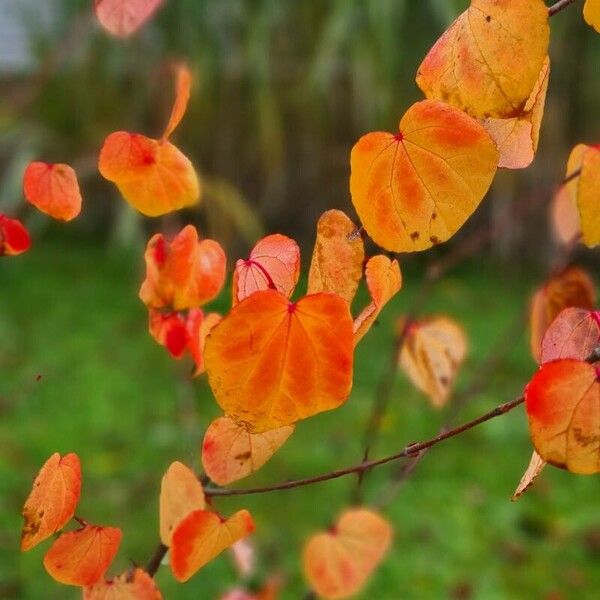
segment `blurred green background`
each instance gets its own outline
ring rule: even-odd
[[[299,239],[308,265],[317,218],[326,208],[339,207],[353,215],[348,193],[349,149],[360,135],[374,129],[393,130],[407,107],[420,96],[413,77],[426,51],[467,2],[437,0],[167,0],[152,22],[125,42],[108,37],[95,23],[90,0],[0,0],[0,211],[23,218],[35,237],[30,253],[0,263],[0,599],[78,598],[78,591],[57,585],[47,577],[40,562],[48,543],[22,556],[18,551],[21,505],[41,464],[54,451],[79,453],[84,469],[83,499],[78,512],[92,521],[123,527],[124,541],[114,572],[146,562],[156,544],[160,477],[173,459],[196,465],[204,428],[218,412],[205,381],[187,379],[189,364],[175,363],[148,336],[145,309],[136,296],[143,274],[143,248],[150,233],[192,221],[227,248],[230,268],[263,233],[278,231]],[[459,392],[470,384],[484,358],[497,350],[504,355],[460,415],[465,420],[519,394],[535,366],[528,354],[527,332],[518,319],[556,252],[548,229],[547,206],[573,144],[600,139],[600,39],[581,19],[581,1],[552,20],[552,75],[539,153],[533,165],[524,172],[502,172],[476,215],[452,241],[420,256],[400,256],[406,284],[358,349],[354,391],[344,408],[306,421],[266,467],[240,485],[256,485],[315,474],[361,459],[362,433],[376,385],[389,360],[396,320],[410,304],[426,268],[482,227],[492,227],[519,212],[510,227],[436,285],[421,311],[446,313],[465,324],[472,350],[458,382]],[[524,415],[520,409],[430,451],[388,511],[396,530],[395,546],[361,597],[377,599],[593,599],[600,593],[599,479],[572,476],[551,468],[518,504],[509,499],[531,455]],[[173,102],[169,63],[180,58],[189,64],[197,80],[189,110],[174,139],[202,173],[207,193],[199,208],[152,221],[135,214],[96,170],[97,155],[105,135],[120,128],[158,136]],[[257,571],[249,586],[276,572],[284,578],[282,598],[302,598],[307,589],[300,572],[301,544],[311,532],[328,525],[347,504],[356,480],[348,478],[288,492],[217,501],[224,514],[246,506],[257,518]],[[31,159],[70,163],[77,169],[84,194],[84,214],[70,226],[56,224],[23,203],[20,186],[23,169]],[[398,374],[376,456],[436,433],[444,419]],[[214,599],[241,580],[226,553],[182,587],[162,568],[157,578],[166,599]],[[373,471],[364,482],[367,501],[386,485],[394,466]],[[575,257],[595,275],[599,259],[583,249]],[[227,289],[212,308],[226,312],[230,295]],[[355,307],[367,300],[363,289]]]

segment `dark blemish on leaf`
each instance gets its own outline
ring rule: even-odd
[[[487,15],[489,16],[486,16],[486,22],[488,22],[488,24],[491,20],[491,16]]]
[[[414,241],[418,240],[420,236],[419,232],[413,232],[410,236],[413,241]]]
[[[235,460],[244,461],[248,460],[250,458],[251,454],[250,450],[246,452],[242,453],[235,456]]]
[[[435,212],[433,212],[431,216],[432,221],[437,219],[437,213]]]
[[[440,239],[439,238],[435,236],[431,236],[430,239],[431,243],[435,245],[439,244],[440,243]]]

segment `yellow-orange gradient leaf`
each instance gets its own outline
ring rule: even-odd
[[[446,102],[455,106],[478,118],[494,117],[505,118],[514,116],[522,110],[532,91],[548,52],[549,38],[548,9],[542,0],[472,0],[470,7],[456,19],[434,45],[419,67],[416,82],[427,97]]]
[[[580,217],[583,242],[590,248],[600,244],[600,145],[590,146],[579,144],[573,150],[568,161],[566,177],[569,177],[580,170],[580,174],[567,185],[576,198]]]
[[[286,296],[291,296],[298,281],[300,270],[300,251],[296,241],[279,233],[263,237],[253,248],[248,259],[237,261],[233,279],[233,304],[236,304],[256,291],[270,289],[276,289]]]
[[[82,199],[75,171],[69,166],[65,164],[54,164],[36,161],[29,164],[25,171],[23,181],[23,189],[26,200],[35,206],[42,212],[55,219],[69,221],[78,216],[81,210]]]
[[[102,176],[116,185],[123,196],[131,205],[144,215],[152,217],[160,216],[179,209],[195,205],[200,197],[200,184],[196,173],[189,159],[176,147],[168,141],[158,141],[139,134],[120,131],[111,134],[106,138],[100,154],[99,169]]]
[[[534,450],[531,457],[530,462],[517,487],[512,497],[512,501],[518,500],[533,484],[547,463],[543,460],[539,454]]]
[[[414,104],[401,119],[398,133],[377,132],[365,134],[354,146],[351,153],[350,189],[353,203],[367,233],[377,244],[390,251],[408,252],[425,250],[452,237],[476,209],[489,188],[497,168],[498,154],[495,144],[483,126],[460,110],[439,102],[427,100]]]
[[[191,224],[183,228],[170,242],[161,234],[157,234],[150,239],[145,252],[146,276],[139,293],[140,298],[148,307],[157,309],[170,308],[176,311],[197,307],[208,302],[216,297],[222,289],[225,280],[226,260],[224,251],[215,240],[199,240],[197,230]]]
[[[317,534],[310,538],[305,546],[303,554],[303,566],[305,575],[311,586],[320,597],[328,599],[346,598],[359,593],[366,583],[369,577],[381,561],[390,545],[392,537],[392,529],[389,523],[377,513],[369,509],[359,508],[349,510],[342,514],[337,523],[329,531]]]
[[[311,262],[308,283],[308,293],[331,292],[338,294],[350,304],[354,298],[362,275],[364,256],[364,244],[362,238],[355,225],[344,212],[337,210],[329,210],[322,214],[317,225],[317,235]]]
[[[42,467],[33,484],[32,489],[23,507],[22,513],[24,518],[24,523],[21,536],[21,550],[27,551],[65,526],[73,516],[80,498],[82,477],[80,461],[77,455],[72,453],[62,456],[58,453],[54,453]]]
[[[153,578],[140,568],[136,568],[131,572],[127,572],[110,580],[101,582],[89,587],[85,588],[83,592],[83,600],[162,600],[162,596]]]
[[[444,316],[435,316],[410,324],[400,353],[400,365],[413,384],[427,395],[434,406],[440,408],[446,404],[452,391],[459,369],[467,354],[468,344],[463,328],[456,321]]]
[[[581,235],[581,224],[575,196],[568,185],[561,185],[555,194],[551,206],[551,213],[550,213],[552,228],[556,241],[563,245],[567,245],[571,243]]]
[[[192,79],[189,69],[184,65],[178,65],[176,69],[176,81],[175,86],[176,96],[172,111],[162,139],[165,140],[169,138],[177,127],[185,114],[189,100],[191,91]]]
[[[95,0],[95,9],[97,17],[102,26],[111,34],[120,37],[127,37],[133,33],[147,21],[160,6],[163,0]]]
[[[550,72],[550,61],[547,57],[531,95],[521,113],[514,117],[506,119],[501,119],[490,117],[481,122],[496,143],[499,153],[499,167],[514,169],[522,169],[530,165],[534,158],[538,146],[540,129],[543,117]]]
[[[202,567],[236,542],[252,533],[255,528],[253,520],[248,510],[240,510],[227,520],[222,518],[214,512],[202,510],[197,510],[188,515],[177,527],[173,533],[170,554],[170,562],[172,571],[176,579],[182,582],[186,581]]]
[[[545,461],[575,473],[591,474],[600,472],[600,374],[594,366],[582,361],[571,359],[562,359],[543,364],[526,387],[525,394],[530,434],[536,450]]]
[[[600,34],[600,0],[585,0],[583,12],[584,16],[586,22],[591,26]]]
[[[205,346],[205,362],[209,382],[218,403],[229,416],[247,425],[249,431],[256,433],[288,425],[322,411],[335,409],[347,400],[352,386],[353,350],[352,321],[347,303],[337,295],[325,293],[309,295],[293,303],[286,296],[275,290],[257,291],[242,301],[211,331]]]
[[[366,265],[365,274],[367,286],[371,297],[371,302],[356,318],[353,325],[354,335],[355,346],[369,330],[383,308],[387,303],[402,287],[402,277],[398,261],[390,259],[382,254],[370,258]]]
[[[166,546],[170,546],[172,533],[179,523],[192,512],[196,510],[203,510],[205,506],[205,500],[202,485],[193,471],[180,462],[173,462],[168,469],[162,479],[160,498],[160,534],[161,540]]]
[[[562,310],[569,307],[575,307],[591,309],[595,306],[596,295],[594,285],[588,274],[578,267],[570,267],[550,279],[540,288],[535,293],[531,304],[530,317],[531,336],[530,341],[532,355],[535,361],[540,363],[542,339],[548,327]]]
[[[259,433],[252,433],[229,417],[225,416],[213,421],[206,431],[202,447],[202,463],[206,473],[210,479],[219,485],[225,485],[246,477],[261,468],[285,442],[294,431],[294,426],[290,425]]]
[[[61,534],[48,551],[44,558],[44,565],[48,573],[57,581],[64,584],[84,587],[93,585],[103,578],[118,550],[122,535],[120,529],[87,524],[76,531]]]

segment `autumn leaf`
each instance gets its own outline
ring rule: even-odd
[[[579,175],[567,184],[576,199],[580,217],[583,242],[590,248],[600,244],[600,196],[598,191],[600,187],[600,145],[594,146],[587,146],[579,143],[572,151],[568,161],[566,178],[570,178],[579,171]]]
[[[81,488],[81,468],[80,461],[77,455],[73,453],[62,456],[58,453],[54,453],[43,465],[34,482],[30,493],[23,507],[22,513],[24,518],[24,523],[21,536],[21,551],[27,551],[65,526],[72,518],[80,498]]]
[[[188,314],[186,325],[188,333],[188,349],[195,363],[195,368],[191,377],[196,377],[205,372],[204,355],[204,351],[206,340],[211,331],[221,320],[222,316],[217,313],[211,313],[205,314],[199,309],[191,309]]]
[[[585,0],[583,12],[586,23],[593,27],[596,31],[600,33],[600,0]]]
[[[93,585],[103,578],[118,550],[121,540],[122,534],[120,529],[87,524],[77,530],[61,534],[48,551],[44,558],[44,565],[48,573],[57,581],[64,584],[84,587]]]
[[[568,245],[581,236],[581,224],[576,199],[567,185],[561,185],[553,198],[551,208],[551,223],[555,239],[562,245]]]
[[[542,0],[530,0],[526,2],[516,2],[512,0],[472,0],[470,7],[455,20],[432,48],[418,69],[416,82],[427,97],[449,103],[477,118],[508,118],[519,114],[530,96],[548,52],[549,36],[548,10]]]
[[[522,169],[530,165],[534,158],[538,146],[540,129],[543,117],[550,72],[550,60],[546,58],[538,79],[530,96],[521,113],[512,118],[502,119],[490,117],[481,122],[496,143],[499,153],[499,167],[514,169]]]
[[[206,473],[210,479],[219,485],[223,486],[248,476],[262,467],[285,442],[294,431],[294,426],[290,425],[259,433],[252,433],[229,417],[225,416],[215,419],[209,426],[204,437],[201,460]]]
[[[192,83],[192,75],[185,64],[180,64],[175,67],[176,77],[175,89],[176,95],[175,100],[169,120],[161,139],[166,140],[170,137],[185,115],[190,96]]]
[[[84,588],[83,593],[83,600],[162,600],[162,596],[156,584],[151,576],[140,568],[135,568],[133,571],[127,572],[110,580],[101,582],[89,587]]]
[[[174,531],[171,539],[170,558],[171,570],[178,581],[185,582],[202,567],[236,542],[252,533],[256,527],[249,512],[245,510],[238,511],[231,517],[225,520],[213,512],[205,510],[196,510],[181,521]]]
[[[291,296],[298,281],[300,270],[300,251],[296,242],[292,239],[280,234],[275,234],[264,237],[255,245],[250,254],[248,260],[237,260],[233,280],[233,305],[257,291],[269,289],[276,289],[286,296]]]
[[[245,423],[249,431],[257,433],[291,424],[320,412],[336,408],[346,401],[351,390],[353,361],[352,322],[347,303],[337,295],[324,293],[306,296],[296,302],[291,302],[286,296],[275,290],[257,291],[239,303],[210,333],[205,346],[205,362],[209,383],[217,401],[226,413],[240,423]]]
[[[310,267],[308,283],[308,293],[333,292],[344,298],[350,306],[357,291],[362,274],[364,257],[364,244],[358,229],[345,213],[339,210],[329,210],[322,214],[317,225],[317,235]]]
[[[391,260],[383,255],[378,255],[369,259],[366,266],[365,275],[371,301],[356,318],[353,325],[355,346],[369,330],[383,308],[396,293],[402,288],[402,277],[397,259]]]
[[[438,102],[428,100],[414,104],[401,119],[398,133],[377,132],[365,134],[354,146],[351,153],[350,189],[353,203],[367,233],[377,244],[390,251],[409,252],[425,250],[452,237],[476,209],[489,188],[497,168],[498,152],[493,141],[482,125],[458,109]]]
[[[27,230],[19,220],[9,218],[5,215],[0,213],[0,256],[15,256],[24,253],[30,248],[31,244],[30,236]]]
[[[225,281],[226,259],[224,251],[215,240],[199,240],[197,230],[190,224],[181,230],[172,240],[168,240],[161,234],[157,234],[150,239],[145,252],[146,276],[139,293],[140,299],[150,308],[158,309],[169,308],[176,311],[197,307],[215,298],[220,292]]]
[[[585,271],[577,267],[571,267],[553,277],[537,290],[533,297],[530,312],[531,335],[530,342],[532,355],[536,361],[540,362],[542,339],[548,327],[562,310],[569,307],[576,307],[593,309],[596,296],[593,282]]]
[[[435,316],[411,323],[408,327],[400,355],[400,364],[406,374],[413,384],[427,395],[434,407],[441,408],[447,403],[460,367],[466,356],[468,347],[467,339],[463,329],[458,323],[446,316]]]
[[[531,457],[530,462],[515,491],[512,497],[513,502],[519,499],[533,484],[542,471],[546,464],[547,464],[538,453],[534,450]]]
[[[536,450],[544,461],[578,474],[591,474],[600,472],[600,385],[598,369],[586,362],[572,359],[562,359],[543,364],[526,387],[525,395],[530,434]]]
[[[57,220],[69,221],[78,216],[81,210],[82,199],[75,171],[69,165],[40,162],[30,162],[25,171],[23,181],[23,189],[26,200],[35,206],[42,212]]]
[[[146,22],[161,5],[163,0],[95,0],[95,9],[97,17],[102,26],[110,33],[118,37],[127,37],[133,33]]]
[[[375,569],[383,558],[390,545],[392,537],[392,529],[389,523],[377,513],[370,509],[358,508],[349,510],[342,514],[337,523],[329,531],[317,534],[311,537],[305,546],[303,554],[303,566],[305,575],[311,586],[320,597],[328,599],[347,598],[360,592]]]
[[[184,518],[194,511],[205,509],[205,500],[202,485],[193,471],[180,462],[173,462],[168,469],[162,479],[160,498],[160,536],[163,544],[170,547],[172,534],[174,530]]]

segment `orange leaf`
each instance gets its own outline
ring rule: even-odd
[[[44,558],[44,565],[48,573],[58,582],[69,585],[82,586],[91,586],[103,578],[118,550],[122,535],[120,528],[104,527],[87,524],[78,530],[61,534],[48,551]]]
[[[23,527],[21,537],[21,551],[27,551],[65,526],[73,516],[80,498],[81,486],[81,465],[77,454],[71,453],[61,457],[59,453],[54,453],[45,463],[36,477],[31,491],[24,505],[22,512],[25,521]]]
[[[8,217],[0,213],[0,256],[15,256],[23,253],[29,249],[31,245],[31,241],[30,236],[27,230],[20,221]]]
[[[189,342],[186,321],[181,313],[162,313],[158,310],[154,309],[149,309],[149,330],[153,338],[161,345],[167,348],[172,357],[178,359],[182,358],[187,348]]]
[[[331,292],[339,295],[351,304],[356,293],[362,275],[364,256],[364,243],[355,225],[341,210],[329,210],[321,215],[317,227],[317,235],[311,262],[308,283],[308,293]]]
[[[512,501],[518,500],[533,484],[547,463],[543,460],[539,454],[534,450],[531,457],[530,462],[515,491],[512,497]]]
[[[108,581],[104,581],[84,589],[83,594],[83,600],[162,600],[162,596],[152,577],[140,568],[136,568],[131,572],[127,572]]]
[[[209,383],[217,401],[226,413],[255,433],[288,425],[320,412],[336,408],[346,401],[351,390],[353,361],[352,322],[347,303],[339,296],[325,293],[306,296],[295,303],[276,290],[257,291],[242,301],[213,329],[207,340],[205,351],[205,361]]]
[[[390,251],[405,252],[425,250],[452,237],[475,210],[488,190],[497,168],[498,153],[493,141],[482,125],[458,109],[435,101],[421,101],[410,107],[401,120],[398,134],[382,132],[369,133],[361,138],[352,149],[350,187],[353,204],[368,234],[377,244]]]
[[[580,217],[583,242],[590,248],[600,244],[600,212],[599,208],[600,170],[600,145],[590,146],[580,144],[573,149],[568,161],[567,177],[580,170],[580,175],[567,185],[577,199],[577,204]]]
[[[586,22],[591,26],[598,32],[600,33],[600,0],[585,0],[583,12],[584,17]]]
[[[563,359],[546,363],[541,366],[526,388],[525,395],[530,434],[536,450],[545,461],[575,473],[590,474],[600,472],[600,374],[594,366],[582,361],[571,359]]]
[[[541,344],[541,364],[554,360],[568,358],[586,360],[600,343],[600,312],[594,312],[584,309],[571,307],[564,310],[554,319],[546,331]]]
[[[551,219],[554,236],[557,241],[564,245],[570,244],[581,235],[581,225],[576,199],[567,185],[562,185],[558,190],[554,196],[551,207]]]
[[[99,157],[99,170],[102,176],[116,185],[123,196],[132,206],[146,216],[160,216],[179,209],[195,205],[200,197],[200,185],[195,171],[190,161],[181,151],[168,141],[158,141],[139,134],[120,131],[110,134],[105,141]]]
[[[181,121],[186,111],[190,96],[192,80],[191,74],[186,65],[178,65],[176,71],[176,96],[172,111],[162,139],[167,140],[172,134]]]
[[[569,307],[576,307],[592,309],[594,307],[596,294],[592,280],[584,271],[576,267],[571,267],[553,277],[537,290],[533,297],[530,313],[531,335],[530,342],[532,355],[536,361],[540,362],[542,339],[548,327],[562,310]]]
[[[248,476],[262,467],[285,442],[294,431],[293,425],[278,428],[260,433],[252,433],[229,417],[225,416],[216,419],[211,423],[206,431],[202,447],[202,463],[207,475],[216,483],[223,486]]]
[[[216,313],[209,313],[205,315],[200,309],[190,309],[186,323],[189,338],[188,347],[190,353],[195,363],[195,368],[192,374],[193,378],[205,372],[204,357],[204,350],[207,337],[211,331],[222,319],[221,315]]]
[[[427,394],[433,406],[440,408],[446,404],[451,393],[459,369],[467,353],[468,343],[463,328],[453,320],[444,316],[435,316],[410,324],[400,353],[400,363],[404,371],[415,386]]]
[[[470,7],[455,20],[432,48],[419,68],[416,81],[427,97],[446,102],[455,106],[478,118],[494,117],[503,118],[512,117],[521,111],[531,93],[548,52],[549,38],[548,10],[542,0],[530,0],[526,2],[516,2],[512,0],[472,0]]]
[[[130,35],[143,25],[162,4],[162,0],[95,0],[95,9],[97,17],[102,26],[110,33],[119,37],[126,37]]]
[[[383,255],[378,255],[369,259],[365,271],[366,281],[372,301],[359,315],[355,320],[353,325],[354,335],[354,345],[356,345],[369,330],[385,305],[402,287],[402,277],[397,259],[391,260]]]
[[[208,239],[199,241],[197,231],[191,224],[181,230],[170,242],[161,234],[157,234],[150,239],[145,252],[146,270],[146,278],[141,287],[139,294],[142,301],[150,308],[171,308],[177,311],[196,307],[206,303],[215,298],[221,290],[225,281],[226,260],[225,253],[217,242]]]
[[[327,532],[317,534],[310,538],[304,548],[303,559],[304,572],[311,586],[320,597],[329,599],[346,598],[359,593],[366,583],[369,577],[384,557],[392,538],[392,529],[389,523],[377,513],[369,509],[358,508],[349,510],[342,514],[336,525]]]
[[[224,550],[253,532],[255,528],[253,520],[248,510],[240,510],[227,520],[222,518],[214,512],[202,510],[196,510],[187,516],[176,528],[173,533],[170,554],[171,568],[176,579],[182,582],[186,581],[202,567],[213,559]]]
[[[76,174],[72,168],[65,164],[54,164],[42,162],[31,162],[25,170],[23,182],[24,195],[27,201],[44,213],[55,219],[69,221],[78,216],[81,210],[82,200]]]
[[[544,112],[545,103],[549,80],[550,64],[549,58],[546,58],[538,79],[530,96],[521,113],[514,117],[506,119],[501,119],[490,117],[481,122],[496,143],[500,154],[498,166],[511,169],[522,169],[530,165],[534,158],[539,143],[539,133]]]
[[[205,500],[202,485],[193,471],[180,462],[173,462],[168,469],[162,479],[160,498],[160,534],[161,540],[166,546],[170,546],[172,534],[174,530],[182,520],[195,510],[203,510],[205,506]]]
[[[237,260],[233,282],[233,304],[236,304],[256,291],[269,289],[276,289],[289,298],[293,292],[298,281],[300,269],[300,249],[294,240],[279,234],[273,234],[262,239],[253,247],[248,260]]]

